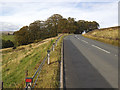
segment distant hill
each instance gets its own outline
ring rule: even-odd
[[[107,43],[109,43],[113,45],[117,45],[117,47],[119,43],[118,42],[120,39],[120,37],[118,35],[119,29],[120,31],[120,26],[114,26],[116,27],[103,28],[94,30],[83,35],[83,36],[93,39]]]
[[[7,22],[0,22],[0,31],[15,31],[20,29],[20,25],[15,24],[17,25]]]
[[[0,34],[4,35],[8,35],[8,33],[11,34],[15,33],[13,32],[15,31],[0,31]]]

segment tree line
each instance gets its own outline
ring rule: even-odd
[[[16,41],[18,45],[24,45],[35,42],[51,37],[57,36],[60,33],[71,33],[80,34],[84,31],[88,32],[99,28],[99,24],[95,21],[89,21],[81,20],[75,21],[75,18],[70,18],[72,17],[66,18],[65,18],[59,14],[54,14],[45,21],[37,20],[32,23],[31,22],[29,26],[24,26],[18,31],[14,32],[15,38]]]

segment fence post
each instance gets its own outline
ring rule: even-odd
[[[28,75],[28,70],[26,70],[25,73],[25,81]],[[28,88],[27,86],[27,82],[26,84],[26,88]],[[26,90],[27,90],[28,89],[26,89]]]
[[[28,75],[28,70],[26,70],[26,78]]]
[[[0,90],[3,90],[3,81],[1,81],[0,84]]]
[[[48,66],[50,63],[50,50],[47,50],[48,62]]]
[[[2,83],[2,90],[3,90],[3,81]]]

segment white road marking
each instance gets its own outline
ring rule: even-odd
[[[97,48],[107,53],[111,53],[110,52],[97,46],[93,45],[92,46]]]
[[[115,56],[117,56],[116,54]]]
[[[77,35],[74,36],[77,37]]]
[[[82,39],[83,42],[88,43],[87,41],[83,40]]]

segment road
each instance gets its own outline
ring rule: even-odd
[[[63,45],[64,50],[63,54],[64,58],[64,87],[67,88],[118,88],[118,47],[107,44],[94,40],[86,38],[80,35],[70,35],[64,38],[64,47]]]

